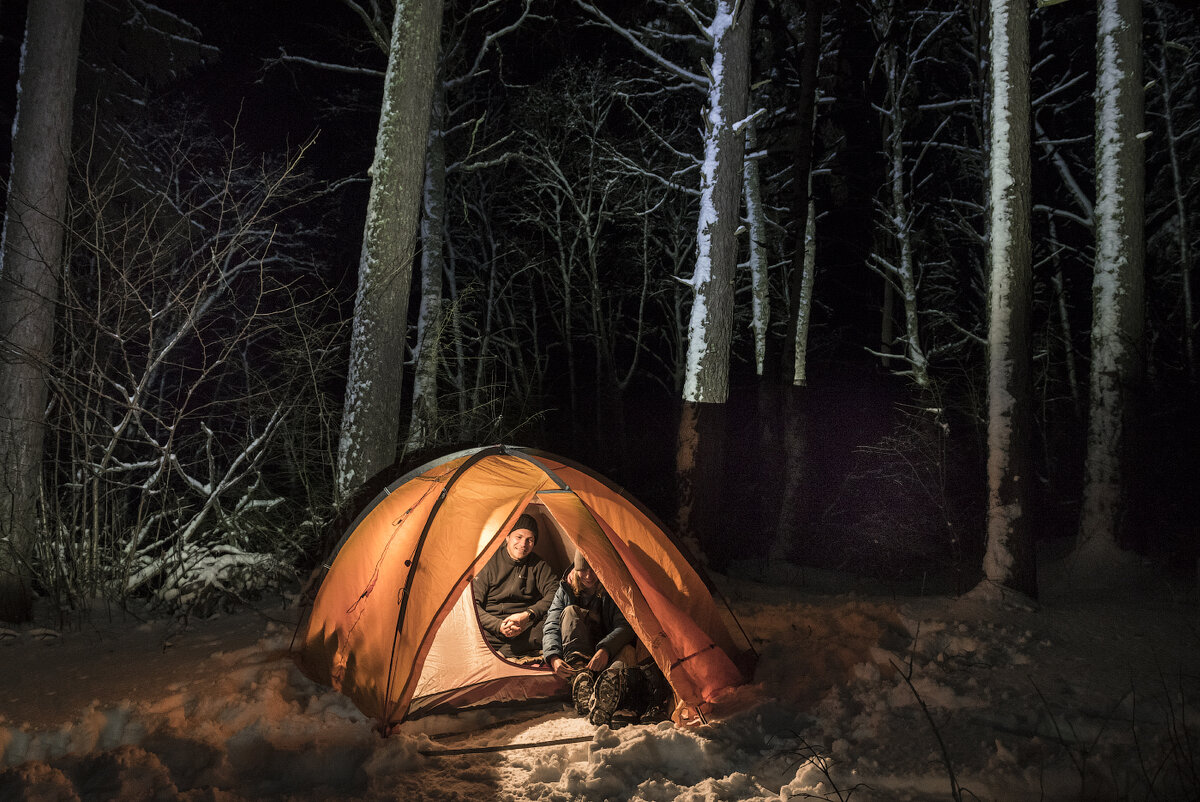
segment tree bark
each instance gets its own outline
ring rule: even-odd
[[[783,363],[781,377],[786,385],[794,383],[797,360],[797,328],[802,312],[800,308],[803,298],[804,264],[807,251],[808,219],[810,212],[813,133],[816,103],[823,5],[822,0],[806,0],[803,51],[799,67],[800,79],[798,94],[796,153],[794,163],[794,188],[793,209],[795,217],[795,245],[789,277],[789,306],[786,333],[782,356]]]
[[[1144,149],[1139,135],[1143,132],[1144,96],[1141,63],[1141,9],[1139,0],[1100,0],[1098,7],[1098,46],[1096,132],[1096,250],[1094,272],[1088,426],[1081,519],[1073,560],[1073,581],[1105,585],[1127,560],[1121,549],[1130,511],[1129,472],[1137,392],[1143,372],[1144,296]]]
[[[995,593],[1004,587],[1035,599],[1037,595],[1036,566],[1030,516],[1032,422],[1031,339],[1032,286],[1029,50],[1028,13],[1025,3],[1014,0],[991,0],[991,78],[990,261],[988,343],[988,457],[987,472],[989,495],[983,592]]]
[[[749,47],[753,0],[741,2],[739,18],[732,19],[733,0],[719,0],[711,31],[713,39],[713,59],[708,106],[705,117],[705,153],[702,168],[700,213],[697,232],[698,254],[692,284],[694,291],[683,395],[684,401],[695,403],[724,403],[728,395],[729,355],[732,334],[734,281],[738,251],[736,234],[740,221],[744,136],[735,126],[746,116],[750,66]]]
[[[771,319],[769,261],[769,249],[766,212],[759,168],[760,159],[752,156],[757,149],[757,138],[755,125],[752,121],[747,127],[746,146],[749,152],[744,164],[743,188],[749,232],[749,263],[751,282],[751,323],[754,339],[756,373],[761,378],[764,374],[765,361],[767,357],[767,341]]]
[[[705,156],[702,169],[697,261],[692,281],[694,294],[690,318],[677,457],[678,522],[681,534],[698,538],[711,558],[720,560],[720,553],[729,546],[723,542],[717,514],[698,510],[693,501],[707,502],[723,467],[724,410],[729,388],[729,358],[733,320],[733,293],[738,251],[736,232],[739,226],[745,137],[735,126],[747,115],[750,61],[749,48],[753,0],[742,1],[737,19],[732,16],[734,2],[719,0],[712,27],[713,57],[708,106],[705,117]]]
[[[41,0],[29,4],[17,110],[14,123],[12,169],[3,232],[3,261],[0,265],[0,537],[0,619],[15,621],[27,620],[31,610],[30,559],[37,535],[37,510],[43,454],[44,420],[48,391],[45,373],[52,354],[56,306],[60,285],[78,48],[84,10],[83,0]]]
[[[414,249],[420,215],[426,151],[443,7],[442,0],[410,0],[396,5],[375,155],[369,173],[372,178],[360,264],[343,419],[338,452],[337,491],[343,497],[395,460],[398,443],[408,307]]]
[[[423,196],[421,271],[421,295],[414,352],[414,375],[411,419],[405,452],[417,452],[429,445],[438,427],[437,379],[444,325],[442,310],[444,259],[446,172],[444,136],[442,130],[445,112],[444,90],[439,84],[435,89],[427,154]]]

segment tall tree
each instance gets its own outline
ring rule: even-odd
[[[811,299],[811,266],[805,263],[809,254],[810,216],[816,210],[812,202],[813,132],[816,108],[823,10],[823,0],[805,0],[803,39],[797,66],[799,77],[793,182],[793,209],[795,242],[789,279],[789,305],[785,340],[783,344],[781,376],[785,382],[801,386],[806,383],[805,369],[801,363],[807,356],[798,352],[807,345],[798,341],[801,319],[807,322],[808,308],[803,305]],[[805,281],[809,282],[810,291],[806,295],[804,288]]]
[[[694,507],[698,499],[714,499],[716,493],[703,491],[707,483],[717,481],[723,462],[723,409],[715,408],[726,403],[729,389],[729,360],[733,323],[733,290],[738,251],[737,232],[739,227],[745,138],[740,124],[747,113],[750,63],[749,47],[753,0],[735,3],[719,0],[707,32],[713,44],[708,103],[705,116],[705,148],[701,171],[700,213],[697,232],[697,259],[691,282],[694,292],[689,324],[677,463],[679,479],[679,524],[682,532],[699,536],[717,560],[734,545],[716,540],[717,517],[711,509]]]
[[[1200,95],[1194,77],[1200,58],[1200,32],[1195,31],[1194,18],[1169,5],[1151,5],[1147,7],[1154,15],[1153,56],[1146,57],[1150,84],[1158,101],[1150,112],[1156,119],[1163,138],[1156,157],[1160,162],[1156,194],[1148,187],[1147,218],[1159,217],[1162,225],[1147,231],[1148,245],[1159,240],[1165,263],[1177,266],[1177,280],[1170,283],[1172,293],[1178,297],[1180,306],[1178,324],[1180,348],[1188,382],[1194,387],[1200,385],[1200,367],[1196,341],[1200,331],[1193,288],[1195,269],[1193,240],[1196,234],[1196,185],[1188,170],[1188,156],[1196,152],[1196,142],[1200,127],[1196,112]],[[1151,199],[1157,195],[1163,199],[1157,204]]]
[[[984,590],[994,592],[1005,586],[1036,598],[1036,571],[1029,511],[1032,423],[1030,322],[1032,305],[1030,132],[1029,17],[1023,0],[991,0],[991,72],[990,259],[988,341],[988,489],[987,548],[984,560]]]
[[[1095,252],[1088,425],[1081,518],[1073,560],[1077,580],[1101,584],[1122,561],[1121,544],[1129,516],[1129,461],[1134,440],[1132,429],[1139,386],[1143,373],[1144,151],[1142,142],[1144,105],[1141,58],[1141,0],[1100,0],[1098,7],[1096,114],[1096,155]]]
[[[580,7],[629,42],[654,67],[689,86],[706,91],[707,101],[703,114],[699,217],[697,226],[695,266],[689,283],[692,293],[682,391],[683,404],[676,461],[678,477],[678,526],[684,533],[695,534],[695,521],[715,522],[715,515],[692,508],[695,501],[712,497],[713,493],[697,492],[696,482],[716,479],[722,466],[723,406],[729,393],[729,360],[733,329],[734,278],[737,265],[746,117],[749,100],[750,33],[753,17],[753,0],[718,0],[702,12],[699,2],[678,2],[677,7],[693,26],[690,34],[676,34],[657,19],[635,31],[621,24],[585,0],[575,0]],[[703,76],[687,71],[665,53],[686,43],[705,48],[709,55]]]
[[[17,110],[13,128],[13,167],[7,199],[0,270],[0,533],[0,618],[13,621],[28,618],[32,599],[28,573],[30,551],[36,539],[45,410],[48,389],[45,372],[53,346],[55,308],[60,282],[76,70],[84,0],[41,0],[29,4]]]
[[[369,173],[372,180],[361,252],[344,411],[338,452],[337,487],[344,495],[393,462],[398,448],[402,380],[413,255],[421,211],[421,193],[424,183],[426,150],[442,18],[443,0],[415,0],[397,5],[394,16],[375,155]]]
[[[431,107],[431,120],[422,197],[421,240],[421,289],[415,350],[412,411],[405,451],[417,452],[434,441],[438,423],[437,377],[444,319],[442,296],[446,187],[446,158],[443,128],[445,123],[445,94],[442,82],[438,80]]]

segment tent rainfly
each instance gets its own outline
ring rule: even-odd
[[[502,544],[517,516],[527,512],[539,519],[541,533],[536,551],[557,570],[567,568],[575,549],[580,549],[637,634],[639,655],[653,658],[675,691],[675,722],[701,721],[721,693],[746,681],[738,667],[752,652],[743,635],[738,646],[725,611],[716,605],[707,584],[663,528],[618,487],[583,467],[546,453],[506,446],[493,446],[449,455],[417,468],[382,491],[349,528],[335,550],[308,615],[301,620],[293,646],[294,657],[304,674],[345,694],[385,732],[407,718],[436,711],[555,696],[567,688],[547,667],[516,664],[501,657],[484,641],[476,616],[470,581]]]

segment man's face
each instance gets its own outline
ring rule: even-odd
[[[583,567],[574,569],[579,584],[584,590],[593,591],[598,584],[598,578],[589,564]]]
[[[529,555],[533,550],[535,542],[535,538],[532,532],[528,529],[515,529],[510,532],[506,538],[506,548],[510,557],[514,560],[520,561]]]

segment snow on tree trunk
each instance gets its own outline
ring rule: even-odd
[[[752,0],[741,2],[739,18],[734,20],[732,0],[718,0],[716,14],[708,32],[714,44],[707,109],[704,119],[704,158],[702,162],[700,208],[697,232],[698,254],[692,281],[694,296],[689,325],[683,400],[698,403],[724,403],[728,393],[729,359],[733,314],[733,291],[738,249],[736,235],[739,226],[744,135],[735,125],[745,117],[748,101],[749,49]]]
[[[794,162],[794,180],[793,209],[795,216],[795,243],[789,280],[789,305],[785,340],[782,351],[783,362],[781,376],[786,384],[797,386],[794,370],[800,357],[795,350],[800,342],[797,330],[802,315],[806,314],[800,307],[803,297],[802,284],[805,279],[805,259],[807,254],[808,214],[810,209],[813,131],[818,94],[817,90],[822,22],[822,0],[806,0],[804,14],[804,38],[798,89],[796,156]]]
[[[908,207],[904,187],[905,172],[901,98],[897,96],[895,100],[894,127],[889,136],[892,160],[891,171],[892,212],[900,253],[896,274],[901,292],[905,317],[905,343],[909,367],[913,380],[923,388],[929,384],[926,360],[921,343],[918,321],[918,304],[916,270],[912,242],[911,211]]]
[[[1036,598],[1036,569],[1028,505],[1029,501],[1032,421],[1031,343],[1032,279],[1030,224],[1031,204],[1029,60],[1028,13],[1024,4],[1013,0],[991,0],[991,68],[990,263],[988,341],[988,487],[987,546],[983,563],[984,580],[980,591],[994,593],[1004,586]]]
[[[68,170],[79,41],[84,11],[84,0],[41,0],[29,4],[13,131],[12,169],[4,222],[0,269],[0,539],[0,619],[18,621],[29,617],[31,600],[27,561],[37,536],[37,510],[43,454],[44,419],[48,389],[44,372],[52,356],[55,314],[61,271]]]
[[[799,302],[796,306],[795,355],[794,361],[793,385],[799,387],[807,386],[807,346],[811,317],[812,298],[815,279],[816,247],[815,204],[811,196],[811,173],[810,175],[810,187],[806,225],[803,267],[803,276],[801,281]]]
[[[906,170],[904,132],[904,86],[907,76],[901,76],[899,49],[895,43],[888,43],[884,49],[883,63],[888,79],[885,144],[889,159],[889,177],[890,203],[885,209],[885,226],[895,240],[898,253],[890,260],[876,256],[876,262],[886,280],[891,282],[899,292],[904,310],[904,342],[908,373],[919,386],[924,387],[929,383],[926,360],[921,344],[918,320],[917,278],[912,241],[912,214],[905,188]]]
[[[747,126],[746,143],[748,154],[744,164],[744,194],[749,233],[749,265],[751,280],[751,323],[754,339],[756,372],[759,377],[763,376],[771,314],[769,286],[769,254],[767,236],[767,222],[763,199],[759,167],[760,159],[753,156],[758,147],[754,122]]]
[[[375,155],[369,173],[372,179],[360,263],[343,419],[338,450],[337,489],[343,497],[396,459],[413,251],[419,222],[427,141],[442,16],[442,0],[410,0],[396,4]]]
[[[724,404],[728,396],[729,360],[733,315],[733,291],[738,251],[736,233],[739,225],[745,135],[737,125],[745,116],[748,107],[750,29],[753,1],[740,2],[738,19],[734,19],[732,1],[717,0],[715,17],[708,31],[713,44],[709,98],[705,118],[705,150],[702,168],[697,260],[692,281],[694,294],[689,326],[676,466],[679,507],[677,521],[681,535],[699,538],[709,557],[719,562],[730,544],[720,535],[719,512],[715,506],[723,463],[725,428]]]
[[[442,299],[442,278],[444,270],[444,238],[446,175],[444,136],[442,129],[445,111],[443,91],[440,86],[435,89],[427,155],[423,199],[421,269],[421,295],[414,352],[414,379],[411,420],[405,452],[418,451],[429,444],[438,426],[437,378],[443,330]]]
[[[1099,583],[1123,562],[1120,543],[1127,513],[1128,477],[1124,469],[1131,446],[1130,425],[1135,414],[1135,394],[1141,377],[1144,320],[1143,297],[1144,230],[1143,99],[1141,56],[1141,12],[1139,0],[1100,0],[1098,7],[1098,57],[1096,99],[1096,154],[1095,253],[1088,426],[1081,519],[1073,562],[1076,579]]]

